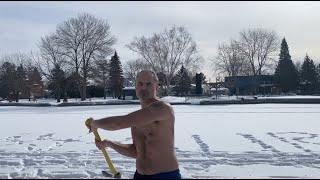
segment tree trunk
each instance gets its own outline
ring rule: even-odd
[[[19,102],[19,92],[17,92],[15,96],[15,101],[18,102]]]
[[[82,93],[80,94],[82,94],[81,97],[81,101],[87,100],[86,99],[86,74],[84,74],[84,76],[81,80],[82,84],[81,82],[81,89]]]
[[[81,89],[82,93],[81,100],[82,101],[86,100],[86,85],[83,85]]]
[[[59,88],[57,91],[56,97],[57,95],[57,103],[60,103],[61,99],[61,93]]]

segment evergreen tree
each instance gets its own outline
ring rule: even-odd
[[[0,96],[4,98],[7,98],[11,103],[11,101],[14,97],[16,87],[16,83],[17,75],[16,68],[15,64],[13,64],[9,62],[4,62],[1,67],[0,70]]]
[[[114,98],[120,98],[122,93],[123,83],[123,72],[121,63],[117,54],[117,52],[115,52],[114,56],[112,56],[110,63],[110,71],[109,78],[110,86],[111,94],[112,92]]]
[[[199,74],[200,77],[199,78],[201,79],[202,83],[207,83],[206,77],[201,71]],[[197,79],[196,81],[197,75],[196,75],[192,77],[192,83],[196,84],[196,83]]]
[[[52,68],[51,76],[49,82],[48,89],[52,91],[55,96],[55,97],[57,100],[57,102],[60,102],[60,100],[65,91],[65,87],[66,81],[65,73],[60,67],[57,63],[54,68],[53,70]]]
[[[316,69],[317,75],[317,86],[316,90],[317,90],[319,94],[320,92],[320,63],[319,63]]]
[[[22,64],[19,64],[21,65],[17,67],[17,71],[16,71],[17,73],[15,89],[15,101],[18,102],[21,94],[27,91],[28,91],[27,84],[27,74]]]
[[[38,67],[34,67],[31,72],[30,71],[28,75],[29,83],[32,84],[38,84],[43,85],[42,78],[37,68]]]
[[[204,77],[203,79],[204,76],[203,73],[198,73],[200,74],[196,73],[195,79],[196,89],[196,94],[200,94],[199,95],[203,93],[202,85],[203,81]]]
[[[312,93],[316,90],[317,82],[317,74],[316,67],[313,61],[307,54],[302,65],[300,77],[302,91],[305,93]]]
[[[78,74],[75,72],[72,73],[66,77],[66,82],[65,87],[66,91],[66,95],[71,98],[81,98],[80,93],[78,89]]]
[[[188,94],[190,92],[191,88],[191,80],[190,76],[189,76],[187,71],[184,67],[183,65],[179,71],[178,70],[177,77],[176,92],[181,95],[184,96]]]
[[[282,41],[280,55],[278,64],[276,68],[275,73],[274,75],[277,86],[281,88],[282,91],[286,93],[290,91],[293,91],[297,89],[299,79],[298,78],[298,72],[296,68],[291,59],[291,57],[289,53],[289,49],[286,41],[285,38]]]

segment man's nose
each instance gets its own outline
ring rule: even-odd
[[[145,85],[146,84],[142,85],[142,89],[146,89],[148,87]]]

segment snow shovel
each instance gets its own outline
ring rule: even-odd
[[[110,170],[111,170],[112,175],[105,171],[102,171],[102,173],[104,176],[116,178],[121,178],[121,175],[119,171],[118,173],[114,166],[106,150],[107,149],[101,149],[101,150],[108,165]],[[97,131],[98,130],[94,130],[93,132],[96,140],[99,141],[101,141],[101,138]],[[87,125],[91,125],[90,124],[93,120],[94,119],[90,118],[85,121],[86,126]]]

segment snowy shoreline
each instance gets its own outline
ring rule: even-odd
[[[277,96],[269,97],[247,96],[240,96],[238,97],[234,96],[230,96],[219,97],[217,100],[213,97],[202,98],[194,97],[193,98],[187,97],[179,97],[168,96],[160,99],[173,105],[216,105],[239,104],[266,104],[270,103],[285,104],[320,104],[320,96]],[[138,100],[130,100],[108,99],[104,99],[95,98],[84,101],[80,101],[79,99],[70,99],[69,102],[62,102],[58,103],[53,99],[41,99],[35,102],[23,99],[19,102],[0,101],[0,106],[20,106],[43,107],[47,107],[51,106],[55,107],[72,106],[88,106],[111,105],[125,105],[140,104]]]
[[[320,139],[319,126],[320,104],[257,104],[255,105],[202,106],[183,105],[173,106],[175,114],[175,150],[183,178],[220,178],[268,178],[315,178],[320,177]],[[0,120],[2,124],[0,128],[0,179],[45,178],[79,178],[83,179],[92,178],[106,178],[101,174],[101,170],[109,170],[101,153],[94,144],[94,134],[88,134],[88,130],[84,124],[86,118],[90,117],[94,118],[123,115],[140,109],[140,105],[108,106],[54,107],[0,107]],[[135,160],[117,153],[112,149],[107,150],[116,168],[121,172],[124,179],[132,178],[135,171]],[[99,131],[101,137],[127,144],[132,143],[131,132],[129,128],[116,131]]]

